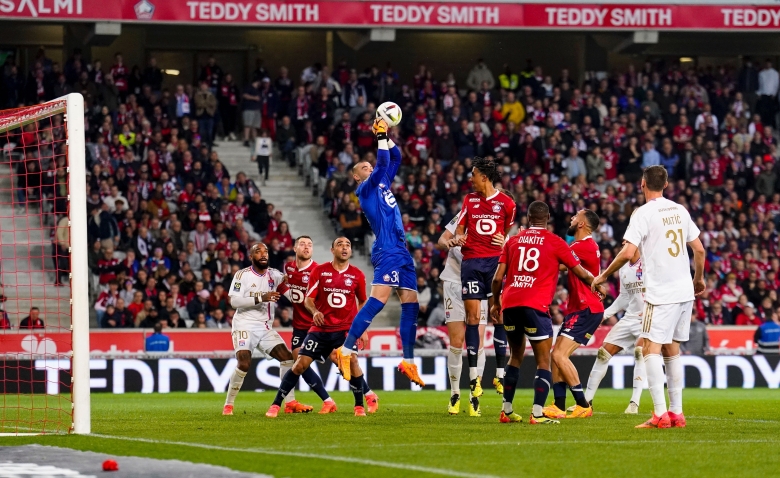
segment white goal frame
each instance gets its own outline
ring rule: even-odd
[[[71,285],[71,327],[72,339],[71,362],[73,420],[71,426],[71,431],[76,434],[91,434],[90,369],[89,322],[88,247],[86,201],[86,175],[84,107],[84,100],[81,94],[73,93],[39,105],[30,106],[31,114],[25,114],[23,107],[17,117],[7,118],[0,123],[0,133],[58,114],[64,114],[67,140],[69,206]]]

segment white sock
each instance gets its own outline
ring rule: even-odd
[[[242,385],[247,372],[244,372],[236,368],[233,372],[231,376],[226,400],[225,405],[233,405],[236,397]]]
[[[672,357],[665,357],[664,361],[666,369],[667,387],[669,398],[669,410],[676,414],[683,414],[682,399],[682,393],[684,377],[684,372],[682,363],[679,354]]]
[[[414,364],[415,363],[413,358],[404,358],[403,361],[410,364]]]
[[[657,416],[660,416],[667,412],[666,401],[664,390],[664,385],[665,379],[663,367],[663,359],[661,355],[657,354],[645,355],[645,363],[650,393],[654,406],[654,411]]]
[[[292,359],[288,361],[280,362],[280,379],[282,379],[285,375],[292,367],[294,363]],[[293,388],[284,399],[284,403],[288,403],[295,400],[295,389]]]
[[[462,349],[454,347],[449,347],[447,364],[451,388],[451,395],[460,394],[460,380],[463,362],[462,359]]]
[[[602,346],[597,353],[597,359],[594,364],[590,373],[585,393],[585,397],[588,402],[592,401],[596,393],[601,382],[606,374],[608,368],[608,364],[612,356]]]
[[[644,359],[642,355],[642,347],[636,347],[634,352],[635,362],[633,377],[633,389],[631,401],[639,405],[642,393],[647,380],[647,376]]]
[[[503,402],[502,409],[503,412],[508,415],[508,414],[512,413],[513,409],[512,404],[509,402]]]
[[[486,358],[485,353],[483,348],[480,348],[478,352],[477,371],[477,376],[481,378],[484,374],[484,370],[486,362]]]
[[[503,368],[497,368],[496,371],[496,377],[500,379],[503,379],[505,375],[505,369]]]
[[[532,412],[533,416],[537,417],[541,417],[543,414],[543,407],[540,405],[534,404],[532,408]]]
[[[478,376],[478,368],[476,367],[469,367],[469,380],[475,380]]]

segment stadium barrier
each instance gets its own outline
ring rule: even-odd
[[[53,354],[60,350],[70,350],[70,333],[48,331],[6,330],[0,337],[0,356],[5,355],[8,360],[27,358],[24,354]],[[171,352],[202,356],[234,356],[229,328],[221,329],[169,329],[164,332],[171,339]],[[96,329],[90,331],[89,343],[92,356],[99,355],[135,354],[144,352],[144,340],[153,332],[149,329]],[[722,326],[708,328],[709,339],[714,354],[750,354],[754,352],[753,338],[756,327],[746,326]],[[377,328],[368,330],[369,342],[367,351],[373,354],[392,354],[401,352],[400,339],[396,328]],[[419,345],[425,350],[445,350],[450,346],[445,327],[421,328],[417,332]],[[594,355],[602,343],[611,327],[603,326],[598,329],[588,345],[578,350],[577,354]],[[489,356],[493,353],[492,326],[488,326],[484,344]],[[284,341],[290,344],[292,329],[278,329]]]
[[[192,358],[169,358],[163,355],[153,358],[147,353],[139,358],[94,358],[90,360],[91,377],[90,386],[93,393],[105,392],[119,394],[131,392],[152,393],[165,393],[179,391],[224,393],[236,364],[236,359]],[[780,356],[735,356],[731,355],[705,356],[682,356],[685,373],[685,387],[690,388],[752,388],[759,387],[778,388],[780,384]],[[5,364],[0,370],[0,380],[4,394],[31,393],[51,395],[70,392],[64,380],[70,365],[70,360],[39,359]],[[360,357],[359,361],[371,388],[378,391],[410,390],[410,382],[397,371],[399,357]],[[243,391],[274,391],[279,385],[278,362],[274,360],[255,359],[243,385]],[[446,356],[418,358],[422,378],[430,388],[437,390],[449,390]],[[632,355],[618,355],[613,358],[601,387],[620,389],[631,387],[634,360]],[[330,363],[321,364],[315,363],[317,372],[321,375],[328,391],[349,391],[349,384],[340,378],[334,365]],[[532,388],[535,363],[530,357],[522,363],[519,388]],[[572,358],[584,384],[594,361],[593,357],[580,356]],[[482,383],[489,384],[495,374],[495,362],[488,359]],[[461,388],[468,389],[468,375],[463,373]],[[307,392],[308,386],[301,380],[300,389]],[[412,385],[412,390],[419,390],[418,386]]]

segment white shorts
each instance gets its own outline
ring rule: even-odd
[[[641,338],[646,338],[655,343],[664,344],[671,344],[673,341],[682,342],[688,341],[693,301],[687,301],[689,302],[658,305],[653,305],[645,302],[645,308],[643,316]]]
[[[269,357],[272,350],[277,346],[281,344],[286,346],[280,335],[274,330],[268,330],[265,323],[255,322],[240,322],[234,321],[232,328],[232,338],[234,350],[237,351],[244,350],[252,352],[256,349],[265,355]]]
[[[604,340],[605,343],[612,344],[625,350],[629,350],[634,346],[642,331],[642,318],[637,316],[624,316],[609,332]]]
[[[456,322],[466,322],[466,316],[465,307],[462,298],[463,289],[460,283],[447,281],[443,281],[443,291],[445,310],[445,323]],[[488,318],[488,301],[484,299],[481,303],[480,325],[486,325]]]

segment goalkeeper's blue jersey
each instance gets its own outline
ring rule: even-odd
[[[360,184],[356,192],[362,209],[376,237],[372,250],[372,260],[384,255],[394,253],[402,253],[409,254],[406,247],[405,234],[401,217],[401,213],[393,193],[390,189],[400,163],[401,152],[395,146],[390,150],[379,149],[377,153],[377,163],[374,170],[367,180]]]

